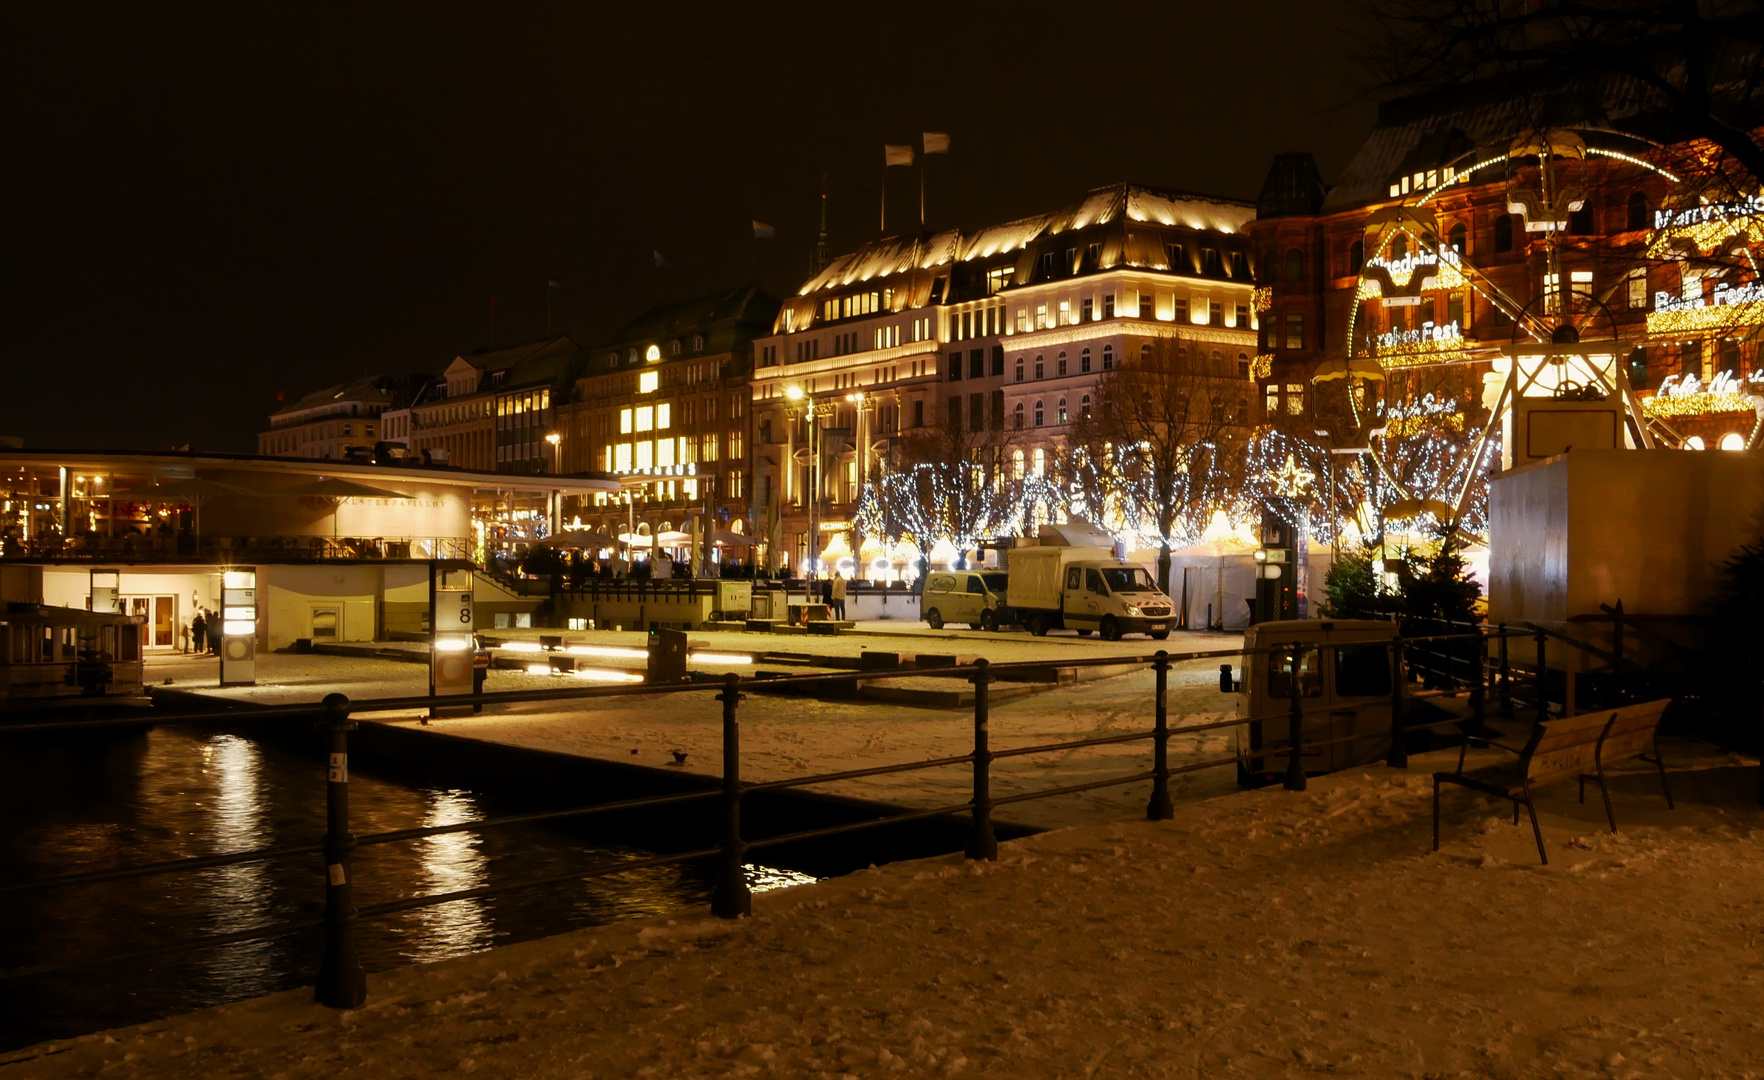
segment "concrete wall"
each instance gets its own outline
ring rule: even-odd
[[[333,514],[332,500],[312,497],[219,497],[208,500],[201,509],[201,532],[211,536],[325,536],[362,537],[470,537],[470,507],[466,492],[458,487],[429,487],[399,483],[396,490],[413,496],[409,499],[343,498]],[[261,488],[267,484],[261,473],[217,474],[213,478],[242,487]]]
[[[35,565],[0,565],[0,602],[43,603],[43,567]]]
[[[335,641],[373,641],[378,633],[377,609],[381,596],[385,567],[370,565],[269,565],[259,567],[259,618],[267,617],[259,645],[270,650],[287,648],[297,639],[311,637],[315,608],[336,609],[340,624]]]

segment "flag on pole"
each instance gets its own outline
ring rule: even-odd
[[[885,145],[885,167],[902,166],[912,166],[914,159],[914,151],[910,145]]]
[[[668,261],[659,250],[652,249],[652,254],[654,262],[655,268],[660,269],[666,269],[670,265]]]
[[[756,220],[751,221],[754,239],[772,239],[775,235],[775,230],[773,226]]]
[[[922,136],[923,140],[923,151],[926,155],[937,153],[948,153],[951,139],[947,133],[929,132],[924,132]]]

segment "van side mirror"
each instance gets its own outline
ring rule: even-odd
[[[1220,665],[1219,680],[1219,692],[1228,694],[1238,692],[1239,687],[1233,677],[1232,666],[1228,663]]]

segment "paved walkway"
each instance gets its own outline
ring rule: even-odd
[[[1753,768],[1717,761],[1674,782],[1681,808],[1668,813],[1648,776],[1618,783],[1619,836],[1604,832],[1599,809],[1574,803],[1572,784],[1546,789],[1543,814],[1553,862],[1538,867],[1527,830],[1467,792],[1448,793],[1445,850],[1429,853],[1427,760],[1410,772],[1371,771],[1319,779],[1305,795],[1269,789],[1186,805],[1172,823],[1123,822],[1057,831],[1006,844],[998,864],[967,864],[955,857],[900,864],[756,897],[753,918],[730,924],[690,911],[371,976],[368,1007],[335,1014],[299,991],[0,1056],[0,1077],[13,1078],[251,1076],[314,1080],[472,1075],[531,1078],[864,1077],[1373,1077],[1758,1078],[1764,1064],[1764,827]]]

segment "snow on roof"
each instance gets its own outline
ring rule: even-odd
[[[895,236],[874,241],[834,260],[799,289],[799,298],[960,261],[984,259],[1023,250],[1042,237],[1111,223],[1123,229],[1128,221],[1231,234],[1241,233],[1245,224],[1256,216],[1251,202],[1121,183],[1093,189],[1077,202],[1062,209],[981,228],[968,234],[955,229],[920,237]],[[786,310],[812,310],[812,305],[792,304]]]

